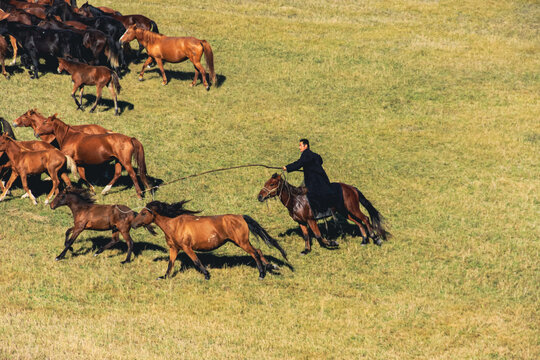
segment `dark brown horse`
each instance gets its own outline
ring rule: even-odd
[[[41,114],[35,109],[30,109],[13,121],[13,125],[16,127],[31,127],[37,135],[37,128],[48,118]],[[99,125],[95,124],[86,124],[84,125],[71,125],[71,129],[78,131],[88,134],[103,134],[112,133],[112,131],[106,129]],[[40,136],[41,140],[48,143],[52,143],[56,139],[53,134],[49,134]],[[57,114],[53,114],[51,118],[57,118]]]
[[[40,136],[48,134],[54,134],[60,146],[61,151],[75,160],[79,174],[94,192],[93,186],[86,179],[84,165],[98,165],[112,160],[116,160],[114,177],[101,193],[103,194],[107,193],[120,176],[122,171],[122,166],[126,169],[134,184],[138,198],[142,200],[142,191],[139,185],[135,172],[131,164],[131,160],[134,156],[138,165],[139,175],[145,187],[150,188],[147,176],[144,149],[141,143],[136,138],[117,133],[94,135],[86,134],[75,130],[70,126],[55,117],[50,117],[41,124],[36,131],[36,135]]]
[[[71,94],[78,108],[84,111],[82,104],[82,97],[85,85],[96,85],[96,100],[90,112],[93,113],[101,97],[102,90],[104,86],[107,86],[114,100],[115,111],[115,115],[119,115],[117,103],[117,92],[119,95],[121,88],[118,76],[114,71],[104,66],[94,66],[58,58],[59,65],[57,70],[60,73],[65,70],[72,75],[73,89]],[[80,104],[77,100],[75,93],[79,89]]]
[[[8,55],[8,46],[7,42],[4,37],[0,34],[0,56],[1,70],[2,76],[3,74],[6,79],[9,79],[9,75],[6,70],[5,67],[5,60]],[[2,20],[0,14],[0,21]]]
[[[4,199],[11,186],[18,176],[20,176],[23,187],[35,206],[38,203],[28,187],[27,180],[27,175],[32,174],[40,174],[46,171],[52,179],[53,185],[51,191],[46,199],[45,204],[52,198],[53,194],[58,192],[58,187],[59,183],[58,174],[66,165],[70,168],[72,172],[75,172],[75,163],[70,157],[65,155],[56,148],[34,151],[28,151],[17,144],[15,140],[4,134],[0,138],[0,152],[5,152],[8,157],[11,164],[12,174],[0,198],[0,202]],[[65,171],[60,175],[69,188],[71,183]]]
[[[307,189],[293,186],[286,181],[281,175],[273,174],[271,178],[266,182],[258,195],[258,200],[262,202],[270,198],[278,196],[285,207],[287,208],[292,219],[298,223],[302,231],[305,242],[305,248],[301,254],[308,254],[311,250],[311,241],[308,226],[312,231],[321,245],[333,247],[339,245],[334,241],[329,241],[323,238],[314,217],[306,195]],[[385,239],[391,235],[383,226],[383,219],[379,212],[364,196],[356,187],[342,183],[339,183],[341,187],[343,196],[343,202],[340,206],[333,209],[356,224],[360,230],[363,238],[362,244],[367,244],[370,236],[378,246],[382,243],[381,238]],[[360,203],[368,210],[371,220],[360,211],[359,204]]]
[[[266,230],[250,217],[245,215],[194,216],[199,212],[188,210],[184,208],[186,201],[170,204],[154,201],[147,204],[145,208],[136,216],[132,223],[134,228],[154,223],[160,227],[164,233],[170,250],[170,257],[167,270],[163,278],[169,277],[179,251],[184,251],[204,275],[207,281],[210,277],[209,272],[196,255],[195,251],[211,251],[220,247],[228,241],[232,242],[252,256],[258,267],[260,280],[264,278],[267,270],[278,269],[267,261],[260,250],[253,247],[249,241],[250,232],[263,239],[266,244],[279,250],[283,257],[287,259],[286,253],[275,239],[270,236]]]
[[[200,72],[202,76],[202,80],[206,89],[209,90],[209,86],[206,79],[206,72],[200,61],[204,53],[212,82],[216,84],[216,75],[214,70],[213,57],[213,53],[209,43],[205,40],[200,40],[193,37],[170,37],[137,28],[135,25],[130,25],[119,41],[123,43],[128,43],[135,39],[145,47],[149,56],[145,63],[139,76],[139,80],[143,80],[143,75],[146,68],[154,59],[157,63],[160,69],[163,79],[162,84],[167,85],[167,78],[163,66],[164,61],[175,63],[183,62],[188,59],[192,62],[195,68],[195,76],[190,86],[195,86]]]
[[[133,248],[133,241],[130,235],[131,224],[137,213],[133,211],[128,207],[124,205],[97,205],[87,190],[77,189],[70,189],[59,193],[51,203],[50,206],[53,210],[61,206],[68,206],[72,213],[74,221],[74,226],[68,229],[65,234],[65,247],[61,254],[56,257],[56,261],[64,258],[68,250],[73,250],[72,245],[83,230],[112,231],[112,240],[96,252],[94,257],[119,242],[119,233],[127,243],[128,249],[127,255],[122,264],[130,261]],[[151,234],[157,235],[151,226],[144,226]]]

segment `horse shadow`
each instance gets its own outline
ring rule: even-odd
[[[53,185],[51,180],[42,180],[40,175],[27,175],[27,181],[28,187],[36,199],[39,200],[38,198],[43,195],[47,195],[51,190]],[[19,189],[23,189],[22,182],[19,176],[13,183],[10,189],[11,195],[3,201],[10,201],[18,198],[21,196],[13,196],[13,191]],[[61,190],[65,188],[65,184],[60,179],[59,189]],[[8,177],[5,176],[1,178],[6,181]]]
[[[109,243],[111,241],[111,237],[101,236],[95,236],[83,240],[83,242],[91,242],[91,246],[86,246],[84,245],[79,249],[73,252],[72,255],[73,257],[82,256],[86,255],[90,253],[94,253],[102,247]],[[165,253],[167,252],[167,249],[159,245],[147,242],[142,241],[138,241],[135,239],[133,239],[134,244],[133,247],[133,254],[135,257],[141,255],[145,251],[157,251]],[[98,256],[107,256],[106,254],[108,251],[113,249],[120,250],[123,254],[127,254],[127,245],[121,235],[120,237],[120,241],[112,246],[101,254]],[[107,257],[115,257],[118,255],[110,255]]]
[[[7,79],[9,80],[13,75],[23,73],[25,72],[25,69],[21,67],[14,65],[15,66],[6,65],[5,68],[8,75]]]
[[[195,75],[195,72],[187,72],[175,70],[165,69],[165,72],[169,82],[171,79],[183,81],[192,81]],[[219,88],[226,81],[227,77],[224,75],[216,74],[217,81],[216,84],[211,85]],[[158,77],[161,78],[161,73],[158,67],[146,71],[145,73],[157,73]],[[196,86],[204,84],[203,83],[200,75]],[[206,77],[207,82],[211,81],[207,72]]]
[[[211,269],[217,269],[230,268],[240,266],[246,266],[257,269],[257,266],[254,259],[248,255],[223,255],[223,256],[210,253],[197,253],[197,256],[203,265]],[[181,264],[180,268],[172,272],[171,277],[175,277],[178,273],[182,273],[192,268],[200,272],[199,268],[192,261],[184,252],[178,254],[177,259]],[[265,255],[265,258],[271,263],[276,264],[281,268],[286,267],[294,272],[294,268],[291,264],[269,255]],[[159,256],[154,259],[153,262],[162,261],[169,261],[169,256]],[[271,270],[267,271],[275,275],[280,275],[279,270]]]
[[[102,97],[96,108],[97,111],[104,112],[111,111],[109,110],[114,109],[114,100]],[[83,106],[85,110],[91,107],[94,103],[97,97],[92,94],[83,94],[83,102],[84,102]],[[120,116],[126,109],[130,110],[134,110],[134,105],[129,102],[121,100],[117,100],[118,107]]]
[[[114,176],[114,161],[97,165],[85,165],[86,178],[91,184],[103,187],[107,185]],[[123,188],[109,193],[116,193],[130,189],[134,187],[131,177],[123,170],[124,174],[122,174],[114,184],[113,188],[121,187]],[[151,186],[160,186],[164,181],[159,178],[147,175],[147,177]],[[134,167],[135,174],[138,174],[138,168]],[[143,188],[144,184],[143,185],[139,179],[139,185]],[[80,185],[82,180],[79,180]]]

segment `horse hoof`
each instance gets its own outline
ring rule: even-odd
[[[95,255],[92,256],[96,257],[101,253],[99,251],[93,254]]]
[[[141,76],[139,76],[138,80],[141,81],[143,81],[143,77]]]
[[[328,244],[329,247],[339,247],[339,244],[335,241],[329,241]]]
[[[63,257],[59,256],[58,255],[55,259],[55,261],[59,261],[63,259]]]
[[[260,275],[258,279],[260,280],[264,280],[264,276]]]
[[[130,262],[131,261],[127,259],[123,261],[122,260],[121,264],[125,264]]]
[[[208,87],[207,85],[206,90],[209,91],[210,89],[209,85]]]
[[[205,280],[210,280],[210,274],[205,274]]]
[[[307,255],[310,251],[311,250],[306,250],[308,249],[304,250],[299,254],[302,255]]]
[[[92,109],[88,112],[90,113],[94,113],[95,109]]]
[[[162,82],[162,86],[168,85],[167,84],[167,82],[163,81]]]
[[[379,246],[383,245],[382,244],[382,241],[380,239],[376,239],[378,240],[375,240],[375,244]]]

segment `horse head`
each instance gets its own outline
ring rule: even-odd
[[[131,25],[130,25],[125,32],[119,39],[120,43],[128,43],[135,39],[136,35],[136,32],[137,28],[135,24]]]
[[[274,173],[270,179],[266,182],[261,190],[258,195],[257,199],[261,202],[263,202],[268,199],[277,196],[281,187],[283,183],[283,180],[280,174]]]
[[[13,121],[13,126],[16,127],[30,127],[32,124],[32,120],[35,119],[36,115],[38,116],[40,115],[37,111],[36,109],[31,109],[26,112],[17,118]]]
[[[45,135],[54,134],[54,123],[58,120],[57,116],[56,118],[57,114],[55,114],[44,120],[41,124],[36,124],[34,131],[35,136],[38,137]]]

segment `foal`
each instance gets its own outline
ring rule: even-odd
[[[180,249],[184,251],[204,275],[206,280],[210,280],[210,275],[207,269],[200,261],[194,251],[211,251],[220,247],[228,241],[232,242],[252,256],[256,263],[259,271],[259,279],[264,279],[267,270],[278,269],[267,261],[260,250],[253,247],[249,241],[249,231],[263,239],[267,245],[277,248],[287,261],[286,253],[275,239],[270,236],[266,230],[250,217],[245,215],[193,216],[199,212],[184,209],[185,201],[169,204],[157,201],[152,201],[136,216],[132,223],[133,228],[149,225],[153,222],[161,228],[165,235],[167,243],[170,249],[170,257],[167,270],[163,278],[169,276]]]
[[[96,100],[90,111],[92,114],[101,98],[102,88],[107,86],[114,100],[115,111],[115,115],[119,115],[117,103],[117,93],[120,94],[121,88],[118,76],[114,71],[104,66],[93,66],[73,61],[69,61],[58,57],[59,64],[57,69],[60,74],[64,70],[65,70],[72,75],[73,88],[72,92],[72,96],[78,108],[84,111],[82,104],[82,97],[85,85],[96,85]],[[78,89],[80,89],[79,95],[80,103],[78,102],[75,94]]]
[[[128,207],[123,205],[97,205],[87,190],[77,189],[74,188],[69,190],[59,193],[51,203],[50,206],[53,210],[61,206],[68,206],[72,213],[74,220],[74,226],[68,229],[65,234],[65,247],[61,254],[56,257],[56,261],[64,258],[68,250],[73,250],[72,245],[81,232],[85,230],[94,230],[101,231],[112,230],[112,240],[96,252],[94,257],[119,242],[119,232],[127,243],[128,251],[126,258],[122,263],[130,262],[133,246],[133,241],[129,234],[132,222],[137,214]],[[150,224],[144,227],[153,235],[157,235]]]
[[[40,174],[46,171],[49,175],[53,183],[52,189],[46,199],[45,204],[52,198],[53,194],[58,192],[59,179],[58,178],[58,172],[67,164],[75,175],[76,173],[76,167],[73,159],[65,155],[55,148],[51,149],[34,151],[27,151],[5,134],[0,136],[0,152],[4,151],[8,157],[11,164],[12,173],[8,182],[0,198],[0,202],[4,199],[11,186],[18,176],[20,176],[23,187],[35,206],[38,203],[28,187],[27,180],[27,175],[32,174]],[[66,173],[64,172],[60,175],[69,188],[71,183]]]

